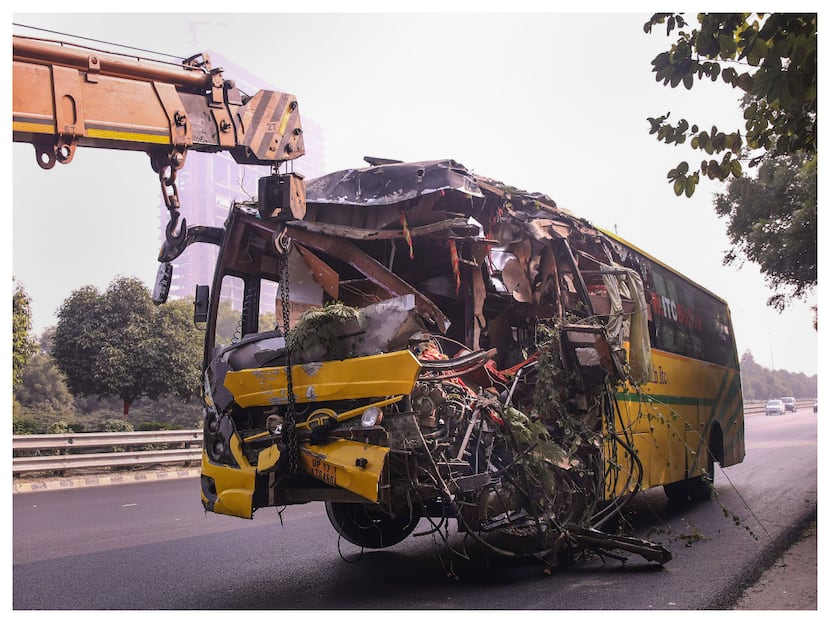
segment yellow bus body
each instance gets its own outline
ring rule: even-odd
[[[652,350],[653,380],[637,389],[629,386],[616,393],[619,409],[618,430],[623,429],[629,434],[643,469],[642,490],[700,475],[706,472],[713,430],[719,429],[723,440],[721,467],[742,462],[744,454],[743,406],[739,371],[734,369],[662,351]],[[606,495],[612,497],[626,493],[627,473],[606,480]]]

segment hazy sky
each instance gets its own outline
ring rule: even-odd
[[[647,35],[641,30],[650,13],[602,13],[322,13],[11,14],[15,22],[186,57],[201,51],[214,51],[267,84],[298,96],[301,115],[323,128],[325,170],[364,166],[363,155],[410,160],[453,158],[478,173],[527,190],[544,192],[565,208],[619,235],[726,299],[731,306],[739,353],[749,349],[761,365],[816,374],[818,337],[812,326],[811,300],[795,304],[781,315],[764,304],[770,294],[756,266],[723,267],[722,256],[728,245],[724,222],[715,217],[711,199],[724,186],[704,180],[692,199],[676,198],[664,174],[681,160],[699,161],[702,156],[658,143],[648,132],[647,117],[672,112],[672,118],[725,129],[743,129],[737,93],[721,83],[696,85],[692,91],[670,89],[654,82],[649,61],[670,44],[664,30]],[[116,275],[134,275],[151,284],[158,263],[160,190],[146,154],[79,148],[72,163],[42,172],[30,144],[12,145],[12,272],[32,297],[35,333],[55,323],[54,311],[72,291],[89,283],[103,290]]]

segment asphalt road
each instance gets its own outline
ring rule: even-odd
[[[455,554],[435,535],[410,538],[388,550],[365,552],[337,539],[320,503],[288,508],[281,517],[272,509],[259,511],[252,521],[204,514],[198,499],[198,481],[189,479],[13,495],[13,609],[87,610],[404,609],[617,609],[631,610],[725,608],[731,604],[741,588],[756,577],[815,514],[817,495],[817,416],[803,411],[782,417],[747,417],[747,457],[744,463],[716,472],[716,498],[709,502],[671,508],[660,489],[640,495],[630,519],[636,534],[663,543],[674,556],[663,568],[632,555],[627,562],[593,557],[547,576],[538,564],[489,559],[473,546],[464,551],[457,535],[449,539]]]

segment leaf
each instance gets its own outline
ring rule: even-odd
[[[685,189],[684,189],[686,197],[690,197],[694,194],[696,186],[698,182],[697,175],[693,176],[689,176],[686,180]]]
[[[752,76],[748,72],[744,72],[738,77],[736,82],[737,86],[748,93],[751,93],[753,89],[753,85],[754,81]]]
[[[737,50],[736,43],[733,37],[722,33],[718,38],[718,42],[720,49],[720,57],[727,59],[733,59]]]
[[[685,190],[686,184],[685,178],[680,177],[676,180],[675,180],[673,188],[676,195],[678,196],[682,195]]]

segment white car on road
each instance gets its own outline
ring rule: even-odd
[[[766,415],[785,415],[785,408],[784,404],[781,400],[777,399],[773,399],[768,401],[766,405]]]

